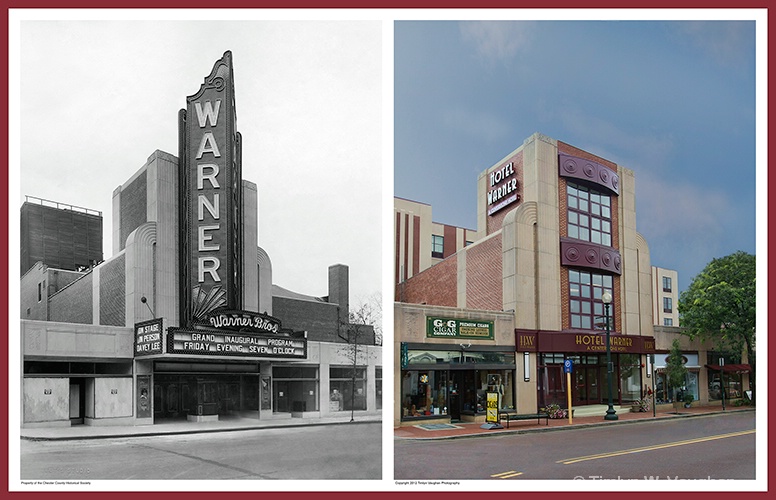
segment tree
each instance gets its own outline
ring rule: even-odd
[[[359,344],[365,344],[381,345],[381,302],[379,293],[361,302],[355,309],[348,311],[348,322],[341,324],[339,337],[348,343],[346,354],[347,358],[352,361],[350,402],[351,410],[351,423],[354,419],[356,382],[358,372]]]
[[[678,305],[683,333],[694,339],[711,340],[717,347],[738,354],[746,352],[751,369],[750,380],[753,404],[755,400],[755,344],[756,322],[756,256],[740,251],[727,256],[712,260],[693,280],[688,289],[681,293]]]
[[[687,371],[684,362],[678,339],[674,339],[669,354],[666,359],[666,381],[669,388],[673,389],[674,397],[674,406],[678,413],[680,405],[679,390],[685,383]]]

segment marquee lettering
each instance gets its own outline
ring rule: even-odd
[[[195,102],[195,107],[200,128],[204,128],[206,125],[206,121],[209,121],[211,127],[215,127],[217,123],[218,113],[220,108],[221,100],[217,98],[215,106],[212,106],[211,101],[207,100],[204,104],[204,112],[201,102]]]

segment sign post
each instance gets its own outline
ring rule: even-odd
[[[725,412],[725,398],[724,375],[724,358],[720,356],[719,360],[720,372],[720,387],[722,403],[722,408]]]
[[[571,374],[573,371],[573,361],[567,358],[564,362],[564,372],[566,375],[567,397],[568,414],[569,424],[572,424],[573,418],[571,390]]]

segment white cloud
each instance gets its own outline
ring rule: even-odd
[[[648,240],[663,240],[700,249],[707,248],[724,239],[726,223],[734,209],[732,202],[724,190],[705,188],[698,184],[685,184],[677,182],[675,177],[660,178],[646,170],[640,170],[636,176],[637,206],[638,219],[637,228]]]
[[[595,151],[597,155],[604,157],[633,169],[637,166],[628,163],[628,158],[638,158],[638,164],[653,170],[661,170],[676,148],[673,140],[670,136],[653,134],[635,134],[619,125],[596,116],[590,115],[573,106],[560,106],[559,111],[548,114],[559,120],[568,131],[570,137],[574,138],[575,144],[589,151]]]
[[[669,25],[679,37],[708,55],[713,60],[717,63],[724,66],[736,66],[741,65],[743,61],[747,61],[754,55],[747,52],[751,46],[752,22],[716,21],[695,21],[693,22],[674,22]]]
[[[499,62],[508,63],[521,51],[525,50],[530,44],[535,23],[523,21],[472,21],[459,23],[459,28],[464,41],[473,45],[481,56],[489,62]]]

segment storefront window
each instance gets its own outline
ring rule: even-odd
[[[366,410],[366,367],[361,366],[355,367],[355,378],[354,375],[354,367],[334,366],[330,366],[330,403],[338,403],[337,405],[331,404],[330,411],[337,411]]]
[[[499,408],[503,410],[514,409],[513,370],[481,370],[477,372],[478,378],[477,403],[477,411],[482,412],[487,406],[487,393],[491,392],[499,394]]]
[[[402,373],[402,418],[446,416],[456,419],[462,414],[469,415],[483,414],[487,408],[487,392],[499,393],[500,409],[515,409],[514,370],[487,369],[487,370],[407,370]]]
[[[402,380],[402,417],[419,417],[437,415],[447,415],[447,370],[436,370],[422,371],[411,370],[403,373]]]
[[[273,371],[273,412],[312,411],[319,411],[318,398],[319,385],[318,366],[274,366]]]
[[[722,376],[718,370],[709,370],[708,378],[709,382],[709,400],[721,400],[722,396],[722,391],[724,388],[725,400],[742,397],[742,387],[741,374],[726,372]]]
[[[694,369],[689,369],[685,378],[685,383],[680,388],[673,388],[668,386],[667,382],[667,378],[664,368],[655,372],[655,396],[657,404],[664,403],[673,403],[676,396],[681,402],[686,394],[691,394],[696,401],[699,400],[699,395],[698,378],[699,372]]]
[[[382,409],[382,367],[375,367],[375,385],[376,409]]]
[[[622,401],[636,401],[642,397],[641,371],[640,354],[619,354],[620,366],[620,385]]]

